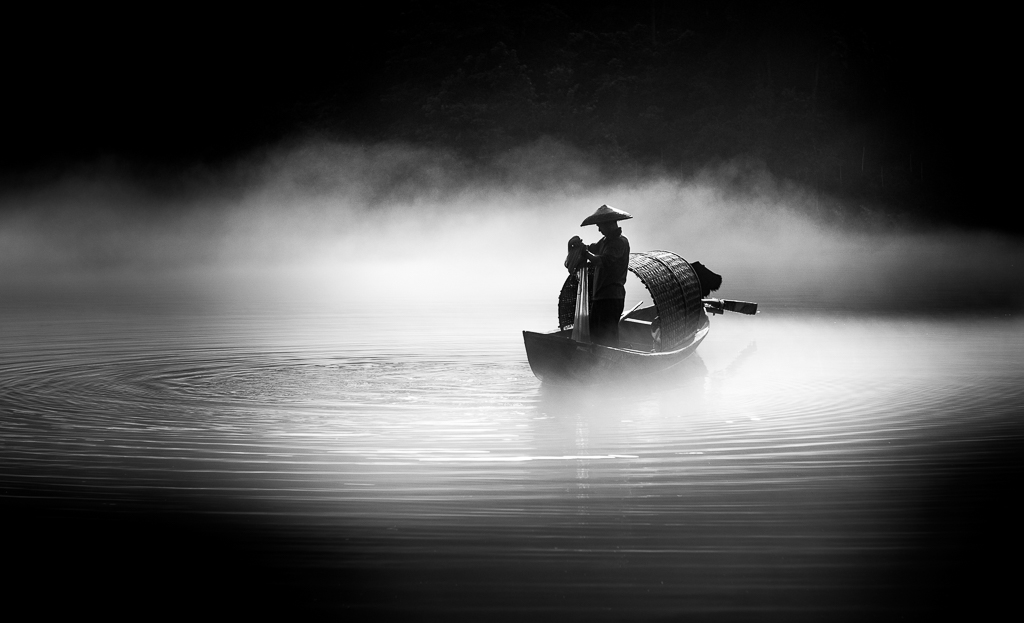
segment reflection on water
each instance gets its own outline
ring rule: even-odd
[[[26,569],[70,568],[82,597],[118,581],[145,597],[190,609],[211,604],[226,611],[425,616],[632,620],[662,617],[820,619],[963,606],[948,590],[971,596],[1001,587],[979,547],[1002,546],[1010,533],[1001,502],[1017,471],[1024,378],[1022,323],[1011,320],[772,316],[717,318],[697,357],[664,377],[586,389],[539,386],[525,360],[519,330],[542,326],[546,311],[529,308],[503,314],[438,311],[411,328],[395,317],[355,314],[318,315],[5,314],[0,332],[0,494],[26,536],[19,560]],[[143,583],[129,567],[155,579]]]

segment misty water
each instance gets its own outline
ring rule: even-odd
[[[221,564],[241,546],[260,569],[260,596],[230,584],[217,594],[223,606],[249,607],[264,600],[305,613],[341,611],[436,616],[648,619],[685,613],[727,618],[754,613],[786,619],[917,609],[939,603],[951,577],[965,580],[974,528],[992,530],[998,501],[985,494],[1007,453],[1006,440],[1019,440],[1024,380],[1022,323],[1017,319],[888,317],[765,310],[756,317],[717,317],[697,356],[666,378],[590,388],[541,386],[528,368],[519,330],[550,327],[552,309],[541,305],[422,310],[414,323],[400,311],[381,309],[314,314],[67,310],[5,312],[0,342],[3,496],[42,505],[57,517],[128,526],[104,537],[111,551],[90,544],[88,556],[125,558],[148,573],[172,562],[188,578],[193,565]],[[197,586],[161,577],[158,599],[190,604]],[[186,561],[159,545],[187,525]],[[45,555],[66,566],[61,551],[39,544]],[[984,521],[958,520],[965,503]],[[150,525],[159,515],[175,516],[177,523]]]
[[[492,620],[854,619],[962,610],[970,615],[1006,599],[1012,583],[999,569],[1020,547],[1009,504],[1019,485],[1024,387],[1024,279],[1021,241],[989,233],[903,228],[865,209],[854,219],[831,219],[826,199],[755,176],[742,193],[714,178],[605,185],[582,164],[552,182],[548,154],[512,155],[515,174],[479,181],[424,152],[340,149],[340,153],[285,156],[237,184],[155,194],[101,175],[3,199],[0,230],[0,495],[10,543],[7,566],[21,571],[10,592],[34,607],[61,613],[220,615]],[[635,214],[623,227],[634,251],[670,249],[725,276],[721,296],[761,303],[758,316],[716,316],[695,357],[663,377],[584,387],[545,387],[530,373],[520,332],[554,329],[565,242],[573,233],[597,240],[577,223],[604,202]],[[636,281],[627,284],[627,308],[646,296]]]

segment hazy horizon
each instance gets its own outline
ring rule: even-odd
[[[658,169],[632,169],[610,183],[597,163],[569,146],[542,140],[482,167],[449,152],[397,144],[366,145],[313,141],[280,147],[222,169],[179,178],[180,184],[150,185],[115,167],[83,169],[50,185],[0,196],[1,286],[18,297],[75,295],[77,290],[110,291],[127,300],[140,293],[168,290],[179,296],[216,300],[330,306],[352,301],[424,304],[486,300],[497,304],[554,299],[564,277],[565,241],[574,234],[595,242],[600,234],[578,223],[600,205],[609,204],[635,215],[622,225],[633,251],[664,249],[703,263],[725,277],[718,296],[821,309],[933,311],[1018,311],[1024,303],[1024,279],[1019,268],[1024,252],[1020,238],[995,232],[956,230],[896,219],[773,177],[755,163],[735,161],[683,178]]]

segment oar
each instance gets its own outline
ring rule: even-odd
[[[758,303],[721,299],[710,299],[702,299],[706,311],[715,314],[721,314],[725,311],[740,313],[754,316],[757,312]]]

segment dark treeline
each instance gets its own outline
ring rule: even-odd
[[[851,204],[894,210],[912,216],[986,226],[1011,225],[1001,209],[984,201],[994,183],[986,133],[1002,130],[985,115],[998,115],[1002,103],[979,104],[991,89],[985,78],[1002,56],[985,54],[965,17],[902,15],[852,3],[830,8],[688,4],[656,1],[636,3],[549,4],[528,12],[515,3],[471,3],[444,11],[424,6],[409,8],[396,31],[387,64],[387,88],[383,97],[389,134],[458,148],[469,153],[494,152],[543,135],[565,140],[617,166],[637,163],[685,173],[737,158],[815,190],[851,200]]]
[[[571,144],[605,165],[610,174],[651,166],[684,175],[719,163],[740,161],[851,204],[921,219],[987,227],[1015,227],[997,202],[1002,163],[991,148],[1008,129],[1001,62],[1005,62],[996,16],[917,15],[867,3],[828,7],[655,2],[596,2],[400,2],[348,15],[149,16],[124,33],[109,26],[83,32],[69,24],[58,30],[63,58],[52,61],[52,50],[25,54],[7,123],[13,127],[2,160],[8,172],[111,155],[140,163],[173,164],[226,160],[284,138],[317,134],[341,140],[406,141],[446,148],[482,161],[544,136]]]

